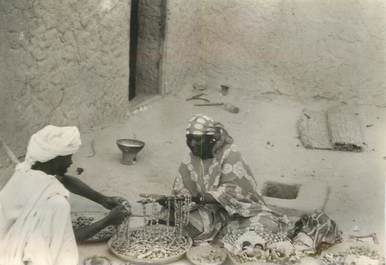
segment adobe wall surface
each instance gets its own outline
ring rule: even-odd
[[[31,134],[48,123],[59,125],[77,125],[83,130],[114,120],[125,114],[128,98],[128,81],[129,77],[128,62],[130,1],[119,0],[79,1],[74,0],[54,1],[37,0],[35,1],[19,0],[12,1],[0,0],[1,68],[0,96],[1,100],[1,134],[18,155],[23,154],[28,139]]]

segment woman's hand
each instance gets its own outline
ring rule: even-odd
[[[198,196],[192,197],[192,201],[198,204],[213,204],[218,202],[208,193],[203,193]]]
[[[161,205],[161,206],[166,207],[168,206],[168,200],[169,200],[166,196],[161,198],[160,198],[155,201]],[[170,200],[170,204],[173,204],[174,206],[174,201],[172,200]]]

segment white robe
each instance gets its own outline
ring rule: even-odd
[[[59,181],[54,176],[48,175],[40,171],[32,170],[22,163],[18,165],[14,174],[5,186],[0,192],[0,265],[78,265],[78,251],[71,223],[70,208],[68,200],[69,193]]]

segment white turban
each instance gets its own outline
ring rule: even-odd
[[[28,166],[32,166],[36,162],[46,162],[58,156],[64,156],[73,154],[77,152],[81,144],[80,134],[77,127],[59,127],[48,125],[42,129],[31,136],[28,146],[26,155],[25,162]]]

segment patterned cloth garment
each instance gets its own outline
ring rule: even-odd
[[[199,240],[210,240],[215,238],[218,234],[220,230],[230,226],[243,226],[247,227],[251,222],[251,218],[265,212],[265,216],[260,219],[272,219],[267,223],[274,223],[277,228],[276,222],[270,213],[258,191],[257,183],[248,165],[246,164],[232,139],[222,125],[216,122],[211,118],[204,115],[195,115],[189,122],[187,130],[187,134],[208,135],[219,133],[220,135],[213,158],[206,159],[202,159],[194,155],[190,152],[183,160],[179,168],[179,174],[175,180],[173,190],[174,194],[189,194],[194,197],[199,196],[206,193],[212,196],[217,202],[217,204],[210,204],[200,205],[193,210],[190,215],[190,225],[194,227],[197,233],[194,239]]]
[[[311,214],[303,215],[295,224],[293,229],[288,232],[289,237],[295,242],[297,241],[301,241],[305,243],[304,236],[301,235],[306,235],[310,238],[312,243],[311,245],[308,243],[312,249],[313,252],[319,253],[323,250],[322,248],[330,246],[341,241],[342,239],[342,233],[339,229],[335,221],[330,218],[327,214],[320,210],[316,210]]]
[[[216,200],[216,204],[198,204],[191,211],[189,222],[195,233],[192,237],[197,241],[206,241],[222,238],[233,231],[241,231],[248,230],[252,227],[262,232],[272,234],[284,234],[297,232],[295,236],[301,232],[311,239],[311,249],[316,250],[322,242],[332,244],[338,241],[339,232],[334,221],[322,212],[318,211],[299,219],[297,229],[288,231],[286,217],[268,208],[259,192],[258,185],[250,168],[247,164],[223,125],[204,115],[195,115],[189,122],[186,134],[209,135],[221,134],[214,148],[214,158],[202,159],[189,152],[185,157],[179,167],[179,173],[174,182],[173,189],[173,194],[187,194],[194,197],[209,194]]]

